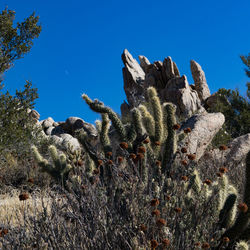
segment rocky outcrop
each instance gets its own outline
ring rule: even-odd
[[[225,162],[226,165],[232,164],[236,164],[240,162],[245,158],[247,154],[250,150],[250,133],[247,134],[234,139],[230,144],[230,147],[228,151],[227,152]]]
[[[201,105],[197,92],[191,88],[190,87],[188,83],[187,79],[185,75],[181,76],[183,77],[175,77],[169,80],[168,83],[164,89],[160,91],[161,99],[165,101],[174,103],[177,106],[176,113],[178,116],[191,117],[192,114],[196,112],[201,112],[199,113],[205,112],[205,110]]]
[[[192,75],[194,81],[195,89],[196,90],[201,101],[203,102],[210,96],[210,92],[206,79],[205,74],[201,67],[198,63],[193,60],[191,60],[190,63]]]
[[[55,122],[52,117],[48,117],[47,119],[39,121],[36,125],[41,127],[42,129],[41,136],[45,138],[50,138],[58,148],[62,150],[66,150],[68,147],[72,147],[73,150],[82,150],[82,147],[78,141],[74,136],[75,136],[75,132],[80,129],[83,128],[86,133],[87,131],[88,137],[88,142],[94,147],[95,147],[98,141],[98,134],[96,129],[94,125],[91,124],[86,122],[80,118],[78,117],[71,117],[67,118],[65,122]]]
[[[150,86],[155,87],[162,102],[173,102],[177,108],[177,115],[188,119],[194,113],[206,112],[202,105],[202,103],[210,94],[208,86],[206,82],[205,75],[199,64],[193,61],[191,63],[191,68],[195,84],[193,87],[189,85],[186,76],[181,76],[177,66],[170,56],[165,58],[163,62],[159,61],[152,63],[144,56],[139,56],[140,64],[135,60],[129,52],[125,49],[122,55],[122,59],[125,67],[123,68],[124,88],[127,98],[127,102],[124,102],[121,106],[121,112],[122,116],[126,116],[129,110],[138,105],[145,100],[145,90]]]
[[[181,129],[190,128],[191,128],[191,131],[186,138],[182,141],[183,145],[186,145],[188,153],[192,154],[196,154],[196,159],[194,160],[198,161],[203,155],[207,147],[211,142],[213,138],[220,129],[224,123],[225,119],[223,114],[221,113],[208,113],[206,114],[197,114],[193,116],[184,123]]]
[[[137,106],[139,102],[144,100],[144,89],[145,73],[138,63],[126,49],[125,49],[122,55],[122,59],[125,67],[122,69],[123,73],[124,83],[124,88],[127,98],[128,101],[131,106]]]

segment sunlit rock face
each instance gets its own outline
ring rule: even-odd
[[[124,64],[123,72],[124,88],[127,98],[127,102],[124,102],[121,106],[121,114],[125,116],[131,108],[138,106],[141,102],[145,101],[146,95],[145,90],[150,86],[155,87],[157,91],[162,103],[167,102],[171,102],[176,105],[176,114],[184,118],[189,118],[195,113],[202,113],[206,112],[202,105],[206,99],[210,96],[210,91],[203,71],[200,65],[196,62],[192,60],[190,63],[194,84],[190,85],[185,75],[181,76],[180,72],[176,64],[171,57],[164,58],[163,62],[159,61],[152,63],[144,56],[139,56],[140,64],[135,60],[129,52],[125,49],[122,55],[122,59]]]

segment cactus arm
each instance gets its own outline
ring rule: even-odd
[[[155,122],[155,134],[154,139],[155,143],[157,141],[162,142],[163,136],[163,116],[160,100],[154,87],[149,87],[147,90],[148,95],[149,97],[149,101],[151,105]]]
[[[146,107],[147,106],[140,104],[142,105],[138,105],[140,106],[138,107],[141,113],[142,117],[142,121],[145,128],[150,138],[154,138],[153,137],[155,133],[155,122],[153,117],[149,112]]]
[[[177,137],[176,132],[173,128],[173,125],[176,124],[175,110],[176,110],[174,105],[170,103],[164,103],[163,105],[163,109],[165,109],[167,114],[167,122],[168,136],[164,144],[163,162],[162,167],[163,165],[163,172],[166,172],[169,164],[171,162],[172,158],[176,152],[177,148]]]
[[[230,224],[230,213],[234,206],[237,198],[238,197],[234,194],[229,194],[228,197],[227,197],[223,207],[220,211],[219,218],[219,224],[221,228],[228,228]]]
[[[248,208],[247,212],[246,213],[242,212],[240,212],[236,220],[234,225],[225,232],[222,237],[229,237],[230,241],[236,240],[236,239],[241,237],[241,235],[244,235],[244,231],[246,230],[249,225],[250,219],[250,151],[249,151],[246,157],[246,181],[244,195],[244,201],[246,204]],[[248,235],[248,239],[250,239],[250,235]],[[220,246],[219,244],[218,248],[218,250]]]
[[[38,165],[41,166],[43,172],[47,172],[50,175],[57,181],[61,182],[62,180],[62,184],[66,187],[66,180],[68,179],[68,175],[71,169],[72,169],[71,165],[66,163],[66,156],[63,154],[58,155],[56,148],[54,145],[50,145],[52,146],[49,146],[49,151],[51,155],[53,161],[53,165],[49,164],[47,160],[42,157],[35,146],[31,146],[33,147],[31,149],[35,157],[38,162]]]
[[[107,114],[102,114],[102,123],[100,135],[100,140],[102,144],[104,149],[104,151],[105,155],[108,151],[112,151],[112,149],[109,136],[108,134],[110,125],[109,123],[109,119]]]
[[[124,126],[122,122],[119,118],[117,114],[110,108],[104,106],[104,105],[97,102],[93,102],[86,94],[83,94],[82,97],[86,102],[92,110],[98,113],[107,113],[109,117],[109,118],[117,131],[120,137],[121,141],[127,140],[126,139],[126,131]]]
[[[132,118],[136,134],[138,135],[136,136],[142,136],[143,134],[142,118],[141,115],[140,111],[136,108],[134,108],[131,110],[132,116]]]

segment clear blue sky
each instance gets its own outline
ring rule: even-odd
[[[152,62],[170,56],[176,62],[181,74],[187,75],[189,83],[193,82],[190,71],[189,61],[193,59],[199,63],[205,72],[210,89],[212,93],[221,88],[239,88],[243,95],[246,90],[245,85],[247,81],[239,55],[250,53],[250,27],[249,22],[250,0],[206,0],[190,0],[170,1],[166,0],[154,1],[109,0],[103,1],[67,0],[1,0],[0,6],[2,11],[6,7],[16,11],[16,21],[21,21],[34,11],[39,15],[42,28],[41,36],[34,41],[34,45],[30,53],[15,63],[15,66],[6,73],[4,82],[7,89],[14,95],[16,89],[23,89],[26,80],[31,80],[34,87],[38,88],[39,99],[36,100],[35,108],[40,114],[42,120],[50,116],[56,121],[63,121],[70,116],[77,116],[92,124],[100,116],[91,111],[81,98],[82,93],[88,94],[92,99],[97,98],[120,114],[120,105],[126,97],[123,88],[122,70],[123,64],[120,56],[125,48],[137,59],[139,55],[144,55]]]

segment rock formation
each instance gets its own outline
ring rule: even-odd
[[[162,103],[165,102],[171,102],[175,104],[177,108],[177,115],[181,115],[187,118],[191,117],[193,113],[199,112],[200,113],[205,111],[201,104],[211,95],[206,80],[205,75],[199,64],[194,61],[191,61],[191,69],[195,84],[193,87],[189,85],[185,75],[181,76],[176,64],[172,61],[171,57],[165,58],[163,62],[157,61],[151,64],[145,56],[139,56],[140,64],[135,60],[129,52],[125,49],[122,55],[122,59],[124,64],[123,72],[124,80],[124,88],[127,98],[128,103],[124,102],[121,106],[121,112],[122,116],[126,116],[127,112],[132,108],[139,105],[139,103],[143,102],[145,98],[145,94],[144,92],[147,87],[152,86],[156,88]]]
[[[187,142],[188,152],[192,154],[196,154],[196,161],[198,161],[203,155],[206,149],[211,142],[214,137],[224,123],[225,119],[223,114],[221,113],[208,113],[206,114],[197,114],[188,119],[183,125],[181,129],[190,128],[191,128],[191,131],[189,135],[182,141],[185,146]]]
[[[182,143],[188,143],[187,149],[190,154],[196,153],[196,161],[203,161],[206,165],[207,161],[213,160],[226,165],[237,165],[246,155],[250,148],[250,134],[245,135],[237,138],[231,142],[231,146],[224,154],[222,162],[220,149],[206,150],[215,135],[223,125],[225,119],[222,113],[207,113],[204,106],[208,106],[216,105],[217,96],[210,94],[209,88],[203,71],[200,65],[193,60],[190,62],[192,75],[194,81],[194,85],[189,85],[186,75],[181,76],[176,64],[170,57],[165,58],[163,62],[159,61],[152,63],[144,56],[139,56],[140,65],[126,49],[125,49],[122,55],[122,59],[124,64],[123,72],[124,84],[124,88],[127,98],[121,106],[122,120],[126,117],[130,110],[146,100],[145,90],[150,86],[155,87],[162,103],[165,102],[171,102],[176,105],[176,113],[183,121],[181,129],[191,127],[191,132],[186,139]],[[50,117],[39,122],[40,114],[34,110],[29,110],[30,115],[36,120],[36,125],[42,127],[42,137],[51,138],[58,148],[65,149],[70,145],[75,149],[82,149],[80,144],[75,137],[75,132],[82,128],[88,135],[88,141],[92,147],[97,148],[100,146],[99,136],[95,126],[86,122],[82,119],[78,117],[69,117],[63,122],[56,122]],[[111,139],[115,141],[115,134],[111,128],[110,133]]]

